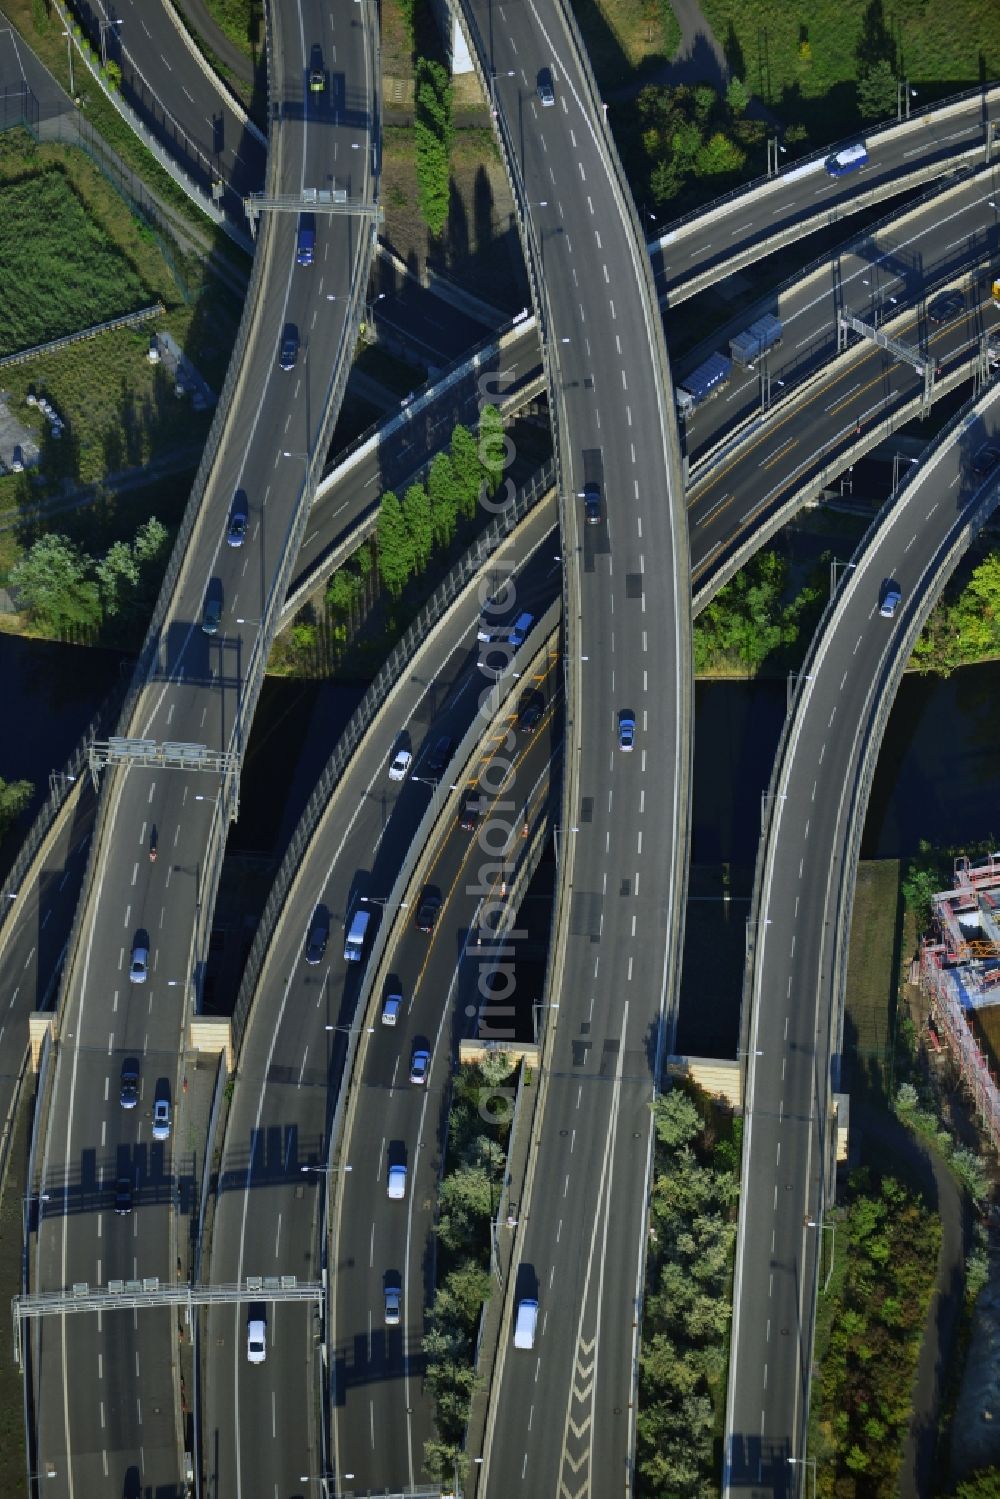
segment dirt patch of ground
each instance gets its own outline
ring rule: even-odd
[[[508,183],[491,132],[484,129],[457,130],[451,154],[451,199],[447,229],[440,240],[432,238],[420,213],[413,132],[400,126],[384,129],[382,198],[385,214],[382,236],[418,277],[428,266],[496,307],[514,313],[526,304],[527,290],[520,245]]]

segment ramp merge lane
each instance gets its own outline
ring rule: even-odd
[[[570,581],[571,616],[567,632],[567,672],[580,686],[568,701],[567,757],[578,786],[572,816],[572,891],[564,934],[554,945],[564,964],[550,994],[560,1017],[550,1055],[535,1184],[515,1270],[517,1293],[540,1300],[539,1337],[534,1353],[510,1352],[510,1327],[500,1332],[508,1353],[482,1458],[466,1479],[482,1494],[580,1492],[615,1492],[632,1447],[633,1319],[643,1228],[654,1072],[679,923],[675,900],[685,877],[687,859],[690,649],[689,570],[679,463],[662,335],[642,245],[605,137],[582,58],[557,5],[473,2],[469,8],[480,49],[522,178],[545,290],[550,377],[559,411],[565,482],[563,549],[580,582]],[[622,712],[636,715],[636,743],[631,755],[618,749],[617,722]],[[598,524],[583,521],[584,490],[601,498]],[[553,82],[553,104],[544,102],[546,76]]]
[[[1000,388],[994,388],[938,442],[900,491],[853,560],[807,662],[777,765],[758,880],[743,1170],[727,1418],[724,1494],[730,1496],[792,1495],[809,1492],[803,1464],[813,1342],[819,1228],[830,1193],[832,1091],[836,1088],[851,895],[872,770],[890,704],[920,625],[962,551],[999,497],[995,478],[984,483],[969,472],[969,456],[1000,431]],[[903,599],[893,618],[882,617],[879,606],[885,579],[896,581]]]
[[[216,776],[137,766],[106,770],[100,840],[92,851],[76,948],[68,957],[59,1021],[60,1046],[42,1162],[45,1213],[39,1228],[34,1290],[148,1277],[174,1280],[178,1244],[190,1231],[170,1210],[176,1190],[183,1105],[176,1076],[182,1029],[205,956],[196,946],[200,904],[210,913],[215,892],[206,862],[221,786]],[[264,223],[257,248],[264,267],[242,367],[202,504],[159,641],[156,664],[124,733],[229,751],[238,711],[248,712],[259,683],[257,640],[274,591],[286,582],[292,538],[298,536],[311,454],[328,422],[333,378],[354,342],[346,323],[353,284],[368,272],[371,230],[345,217],[318,219],[315,263],[295,265],[296,221],[286,214]],[[36,1325],[32,1349],[36,1430],[33,1470],[51,1471],[49,1496],[128,1492],[130,1485],[160,1492],[180,1492],[183,1431],[173,1315],[164,1310],[45,1319]],[[371,198],[370,104],[343,123],[324,105],[299,107],[280,126],[281,190],[294,193],[327,177],[335,161],[353,196]],[[312,46],[351,70],[360,90],[371,76],[368,35],[354,7],[340,37],[317,0],[299,10],[293,38],[284,38],[285,73],[277,85],[301,101]],[[173,1138],[152,1139],[151,1109],[163,1097],[176,1110]],[[232,546],[229,524],[236,493],[246,496],[247,525],[241,546]],[[281,368],[278,354],[290,324],[296,330],[299,352],[292,368]],[[132,981],[137,950],[147,953],[142,981]],[[123,1182],[130,1186],[130,1204],[117,1191]]]

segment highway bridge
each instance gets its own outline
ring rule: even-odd
[[[182,1029],[195,1011],[226,827],[236,805],[238,766],[266,658],[353,352],[373,247],[371,219],[319,215],[314,265],[296,266],[296,217],[286,214],[264,220],[238,351],[119,733],[133,743],[106,751],[105,783],[83,893],[64,971],[59,1011],[59,1051],[39,1168],[47,1207],[39,1229],[31,1284],[38,1290],[175,1273],[177,1217],[170,1209],[172,1143],[149,1138],[149,1108],[156,1097],[178,1102]],[[167,1312],[150,1311],[133,1327],[122,1319],[53,1319],[38,1323],[30,1349],[36,1416],[34,1466],[53,1465],[49,1494],[122,1490],[137,1467],[150,1488],[180,1489],[190,1434],[182,1428],[175,1331]],[[307,35],[272,33],[272,89],[283,105],[269,160],[271,191],[295,193],[328,177],[332,158],[348,191],[362,203],[374,201],[375,42],[369,7],[351,11],[340,33],[318,4],[301,14]],[[318,98],[305,85],[313,46],[349,69],[363,106],[340,120],[331,86]],[[141,1210],[119,1217],[110,1211],[122,1181],[129,1181]],[[230,516],[237,492],[246,497],[247,533],[234,547]],[[120,1076],[138,1060],[138,1106],[132,1109]],[[143,982],[131,981],[140,949],[147,953]]]
[[[63,1098],[64,1089],[60,1087],[56,1093],[53,1106],[61,1127],[65,1128],[65,1159],[61,1161],[50,1150],[46,1157],[46,1170],[51,1169],[62,1184],[54,1206],[47,1209],[50,1224],[55,1223],[62,1231],[61,1245],[62,1255],[60,1262],[55,1246],[48,1243],[49,1238],[59,1239],[58,1232],[50,1234],[48,1230],[40,1236],[39,1245],[38,1274],[43,1281],[50,1277],[52,1285],[67,1284],[66,1275],[75,1273],[69,1264],[91,1266],[95,1252],[92,1240],[69,1243],[73,1236],[68,1234],[66,1224],[72,1215],[69,1210],[71,1192],[95,1191],[95,1182],[98,1196],[105,1191],[117,1168],[110,1165],[111,1157],[104,1139],[107,1116],[106,1104],[96,1109],[91,1107],[89,1100],[85,1108],[71,1100],[67,1106]],[[239,700],[241,683],[248,680],[243,673],[241,648],[244,638],[243,631],[234,631],[235,650],[230,639],[225,644],[230,654],[228,659],[220,652],[219,664],[214,667],[214,682],[202,685],[197,680],[198,676],[204,677],[212,668],[208,657],[192,671],[194,653],[190,649],[189,643],[180,643],[166,673],[168,681],[174,674],[172,663],[182,659],[186,676],[184,689],[185,703],[178,705],[179,718],[175,722],[174,715],[175,704],[169,700],[169,694],[162,699],[162,709],[171,734],[179,732],[179,724],[185,721],[201,729],[205,722],[205,708],[201,707],[201,723],[198,722],[198,692],[214,691],[216,700],[222,699],[221,706],[217,700],[212,711],[219,715],[216,727],[218,743],[225,744],[232,729],[233,719],[232,698]],[[102,907],[106,902],[114,909],[118,918],[117,926],[110,919],[106,930],[100,926],[96,914],[91,910],[81,926],[87,937],[87,958],[86,969],[87,981],[97,992],[110,993],[115,987],[116,973],[120,982],[123,951],[129,944],[121,935],[123,929],[122,916],[126,925],[132,916],[132,898],[130,892],[143,882],[139,860],[133,855],[131,872],[127,863],[113,876],[110,862],[106,857],[100,868],[102,884]],[[567,202],[559,201],[557,211],[546,217],[541,211],[539,198],[538,212],[531,215],[539,221],[535,230],[545,251],[546,236],[551,242],[542,259],[546,261],[545,281],[559,282],[558,288],[546,286],[550,304],[547,327],[556,330],[561,326],[573,328],[577,327],[577,310],[574,304],[568,276],[563,276],[559,268],[558,255],[575,239],[579,248],[580,238],[575,231],[577,223],[588,224],[581,199],[577,204],[571,204],[567,196]],[[628,511],[624,506],[618,505],[606,515],[604,523],[604,551],[600,549],[600,543],[596,541],[591,549],[590,561],[583,564],[585,569],[581,588],[587,607],[587,620],[599,620],[602,607],[599,596],[614,599],[611,562],[610,539],[614,534],[617,550],[621,531],[614,531],[615,526],[625,528]],[[134,1003],[131,1007],[131,1030],[129,1016],[124,1021],[120,1043],[125,1049],[138,1047],[139,1043],[133,1036],[144,1035],[143,1050],[148,1046],[154,1061],[159,1050],[164,1058],[164,1070],[168,1072],[172,1044],[170,1035],[178,1033],[180,1011],[175,1006],[172,1018],[169,1013],[171,996],[165,996],[168,1002],[161,1012],[160,1005],[164,995],[157,993],[157,1013],[146,1017],[147,1030],[135,1026],[136,1015]],[[100,1445],[101,1459],[96,1446],[87,1460],[94,1465],[85,1471],[97,1482],[100,1470],[97,1464],[100,1460],[107,1465],[109,1451],[113,1454],[111,1462],[118,1461],[121,1452],[135,1447],[136,1421],[142,1423],[142,1411],[126,1413],[122,1385],[111,1377],[109,1387],[108,1411],[113,1412],[110,1422],[114,1435],[108,1446]],[[98,1044],[98,1025],[95,1018],[92,1029],[83,1036],[82,1029],[77,1038],[72,1066],[74,1081],[79,1077],[81,1092],[86,1092],[95,1081],[103,1081],[106,1093],[111,1079],[111,1094],[114,1090],[113,1068],[109,1073],[106,1051],[102,1062],[99,1054],[106,1045],[103,1035]],[[533,102],[531,68],[525,71],[523,56],[520,60],[521,75],[516,85],[504,81],[508,76],[517,78],[517,70],[513,67],[501,76],[502,69],[498,68],[496,86],[499,93],[499,101],[508,114],[512,112],[511,106],[516,95],[519,109],[523,113],[525,107],[534,114],[539,133],[538,139],[545,141],[542,125],[550,130],[561,129],[566,128],[558,113],[550,123],[543,117],[537,104]],[[575,93],[574,107],[580,108],[579,121],[581,125],[589,120],[592,156],[585,154],[580,159],[587,164],[580,167],[582,171],[599,172],[606,164],[602,157],[599,141],[594,139],[594,110],[580,107],[580,99],[586,99],[589,86],[583,69],[572,58],[572,49],[568,55],[571,59],[568,69],[562,53],[562,39],[560,39],[557,79],[565,78],[570,85],[569,94]],[[266,407],[262,393],[258,406],[258,413],[266,412],[266,417],[258,415],[240,435],[247,448],[248,464],[253,451],[253,442],[258,438],[258,426],[267,427],[259,435],[262,448],[266,448],[265,439],[270,437],[272,444],[271,455],[273,458],[273,441],[283,418],[286,430],[296,414],[279,400],[268,390]],[[140,826],[144,820],[148,827],[151,823],[150,805],[156,805],[148,800],[151,782],[155,786],[155,776],[150,778],[149,773],[132,769],[126,773],[112,772],[128,784],[135,782],[142,783],[132,789],[133,802],[123,801],[115,813],[116,832],[118,822],[123,827]],[[75,1408],[74,1420],[78,1428],[97,1430],[99,1425],[93,1423],[93,1391],[88,1390],[73,1393],[72,1402],[68,1391],[64,1393],[64,1410],[63,1423],[68,1451],[70,1422],[69,1409],[72,1403]],[[603,721],[607,718],[606,703],[589,727],[585,722],[580,730],[589,753],[602,756],[606,752],[614,765],[611,753],[611,723]],[[567,353],[558,348],[550,347],[548,351],[551,365],[557,364],[564,379],[572,374],[579,353],[579,367],[583,373],[583,380],[593,377],[585,372],[593,369],[594,362],[587,335],[584,339],[586,353],[577,350]],[[291,447],[280,450],[283,457],[290,461],[297,457],[303,463],[311,459],[317,445],[312,436],[312,424],[317,419],[314,411],[310,416],[310,382],[307,378],[304,393],[306,407],[305,430],[301,450],[296,451],[293,438]],[[175,916],[172,910],[169,917],[161,914],[161,932],[166,934],[156,942],[160,952],[169,949],[183,953],[190,950],[190,942],[186,947],[183,938],[184,922],[175,925]],[[169,815],[178,815],[175,830],[179,835],[181,821],[195,824],[195,838],[184,846],[184,854],[190,864],[190,856],[198,841],[197,821],[201,813],[197,807],[189,806],[186,795],[179,806],[173,808]],[[541,156],[533,161],[530,150],[525,150],[521,165],[530,198],[533,183],[545,181],[544,172],[549,169]],[[628,472],[629,462],[627,444],[622,445],[621,463],[614,453],[614,443],[605,443],[603,433],[601,438],[594,437],[595,448],[580,449],[587,452],[595,451],[611,453],[616,458],[612,469],[616,475]],[[942,144],[943,139],[953,139],[938,132],[925,134],[922,138],[924,151],[928,159],[943,162],[947,155]],[[200,609],[200,587],[189,578],[187,582],[187,595],[182,608],[188,612],[179,616],[180,620],[196,620]],[[277,243],[283,240],[285,254],[290,265],[290,234],[279,227],[269,228],[267,232],[269,257],[281,258]],[[309,106],[302,91],[301,122],[305,143],[302,148],[303,160],[308,161],[309,126],[331,125],[330,120],[310,119]],[[957,117],[954,125],[955,139],[964,139],[963,132],[973,141],[971,149],[977,149],[976,131],[979,131],[978,145],[982,143],[983,132],[982,119],[970,124]],[[619,1106],[624,1084],[626,1093],[631,1079],[623,1070],[609,1073],[610,1083],[609,1092],[615,1094],[615,1108]],[[239,484],[239,471],[234,469],[222,484],[223,498],[217,506],[220,525],[228,504],[228,492]],[[603,650],[616,635],[609,618],[595,627],[596,645]],[[538,39],[525,38],[531,43],[526,46],[524,56],[532,56],[531,47],[535,46],[535,56],[541,66],[544,59],[550,58],[552,38],[550,34],[545,39],[545,50],[539,51]],[[643,570],[642,559],[647,549],[652,548],[650,555],[664,556],[659,546],[654,546],[647,531],[642,548],[633,545],[639,564],[637,571],[641,578]],[[141,1161],[140,1178],[145,1171],[146,1145],[139,1139],[126,1141],[126,1148],[134,1154],[134,1161]],[[272,349],[277,341],[276,321],[272,318],[270,328],[254,329],[253,340],[260,338],[264,347],[269,336]],[[65,1020],[75,1027],[84,1027],[84,998],[81,991],[78,998],[79,1012],[67,1011]],[[85,1172],[92,1172],[95,1166],[82,1158],[92,1147],[98,1133],[102,1134],[101,1145],[96,1161],[96,1175],[85,1177]],[[170,1443],[164,1431],[165,1423],[161,1422],[156,1436],[150,1444],[153,1450],[162,1453]],[[579,398],[564,396],[571,419],[568,430],[579,431],[580,414],[572,408]],[[621,1068],[628,1055],[629,1047],[622,1049],[620,1036],[616,1047],[614,1039],[609,1040],[610,1050],[609,1055],[620,1059],[616,1065]],[[159,976],[169,986],[182,989],[187,981],[183,973],[187,964],[183,962],[177,966],[182,976],[179,981],[165,978],[162,969]],[[631,598],[629,579],[637,574],[627,571],[627,565],[621,581],[624,591],[619,603],[626,602]],[[289,83],[289,95],[294,94],[295,85],[303,90],[301,60],[298,78],[292,72],[285,81]],[[263,355],[255,360],[252,349],[248,362],[251,368],[256,362],[258,384],[265,387],[268,383],[259,379],[265,360]],[[648,1079],[641,1072],[636,1077],[636,1098],[641,1099],[648,1088]],[[801,218],[807,205],[802,198],[791,201],[790,211],[793,217]],[[306,357],[320,358],[321,332],[306,350]],[[271,600],[271,590],[261,587],[257,592],[258,610],[262,610],[266,601]],[[617,336],[615,330],[609,327],[599,346],[603,349],[612,347],[612,339]],[[639,830],[634,826],[630,829],[616,827],[613,831],[625,841]],[[627,365],[622,374],[623,390],[636,390],[635,386],[630,387],[631,369]],[[85,1360],[93,1357],[93,1346],[85,1344],[81,1349],[73,1351]],[[651,743],[663,744],[663,736],[655,722],[652,726]],[[756,248],[761,243],[759,226],[749,231],[749,240]],[[173,864],[167,879],[181,881],[182,872],[178,864]],[[630,346],[628,360],[635,359],[640,365],[646,351],[638,348],[634,354]],[[630,330],[629,343],[634,336],[638,346],[642,344],[643,334],[637,327]],[[238,582],[232,612],[234,619],[236,606],[245,609],[246,605],[241,602]],[[628,1364],[626,1350],[620,1348],[615,1351],[622,1367]],[[901,155],[912,148],[912,139],[901,138]],[[597,230],[597,255],[606,253],[601,238],[602,230]],[[268,512],[269,520],[275,513],[273,497],[269,493],[264,500],[271,508]],[[103,1400],[100,1405],[100,1429],[105,1430],[105,1408]],[[587,655],[589,659],[598,660],[597,651],[590,652],[577,649],[580,657]],[[327,334],[335,346],[339,336],[335,325]],[[560,97],[559,108],[564,116],[569,112],[565,97]],[[608,1461],[603,1453],[598,1452],[596,1472],[601,1472],[601,1463]],[[111,1349],[111,1354],[120,1362],[122,1350],[118,1344]],[[621,1182],[625,1174],[623,1170],[609,1171],[608,1182],[614,1174]],[[277,565],[273,560],[268,573],[268,564],[264,561],[265,576],[271,576]],[[572,256],[580,251],[568,248],[567,268],[573,265]],[[79,1155],[81,1163],[79,1176],[75,1175],[74,1158]],[[73,1462],[68,1463],[70,1492],[73,1484]],[[564,319],[561,324],[561,298],[564,293],[566,302]],[[150,1341],[149,1347],[163,1346],[162,1336]],[[250,616],[241,613],[239,620],[241,625],[250,624]],[[58,1349],[52,1363],[56,1371],[60,1365],[60,1355]],[[900,174],[899,162],[891,171],[887,160],[887,172]],[[160,912],[165,914],[167,904],[160,895]],[[572,654],[571,668],[577,670],[576,650]],[[57,1441],[50,1449],[59,1457],[60,1448]],[[64,1328],[62,1360],[65,1368],[65,1342],[66,1334]],[[586,482],[585,464],[578,483]],[[611,804],[609,797],[606,819],[610,823]],[[586,1462],[593,1462],[593,1451],[587,1451]],[[609,1199],[606,1193],[603,1197],[604,1208],[607,1212]],[[498,62],[514,61],[513,55],[506,59],[499,55]],[[572,337],[553,331],[552,338]],[[301,388],[296,375],[295,394],[299,395]],[[651,428],[643,422],[639,429],[647,433]],[[649,517],[641,515],[632,517],[646,523]],[[73,999],[73,985],[69,984],[66,991]],[[118,996],[116,992],[113,1013],[117,1014]],[[599,561],[602,556],[607,564],[606,572]],[[576,1274],[580,1274],[580,1266],[570,1268]],[[121,1148],[120,1142],[113,1148],[120,1154]],[[645,609],[645,599],[640,586],[640,595]],[[618,312],[614,312],[611,321],[617,321]],[[597,1267],[600,1256],[599,1252],[593,1264]],[[49,1357],[53,1353],[49,1346],[45,1351]],[[553,1401],[557,1404],[559,1396],[554,1392]],[[624,641],[620,638],[618,648],[622,650]],[[74,1117],[74,1110],[80,1111],[79,1119]],[[579,1458],[574,1454],[571,1460],[576,1464]],[[588,1284],[585,1274],[580,1285]],[[591,643],[584,637],[580,637],[585,645]],[[797,415],[795,421],[805,420],[801,415]],[[257,465],[262,471],[266,466],[266,459],[263,465]],[[631,1162],[631,1169],[635,1175],[635,1163]],[[155,1175],[151,1172],[149,1179],[152,1184]],[[139,1219],[137,1215],[135,1227],[138,1232]],[[227,706],[226,698],[227,691],[231,700]],[[585,876],[587,871],[584,863],[581,868]],[[614,945],[619,948],[622,944],[616,939]],[[150,1226],[151,1236],[155,1237],[155,1230]],[[314,137],[319,133],[315,128],[311,133]],[[574,458],[570,454],[570,472]],[[648,476],[641,476],[643,482],[648,482]],[[235,659],[235,668],[227,662]],[[973,339],[967,336],[967,343],[971,344]],[[614,682],[616,677],[612,674],[609,681]],[[641,1169],[637,1179],[643,1179]],[[538,1241],[545,1242],[541,1233]],[[162,1239],[162,1220],[159,1226]],[[161,776],[161,783],[169,778]],[[331,225],[331,236],[336,232]],[[654,420],[659,420],[659,416],[654,413]],[[283,539],[280,529],[276,534]],[[152,987],[145,993],[153,994]],[[603,1062],[598,1077],[603,1073]],[[148,1451],[144,1440],[143,1451]],[[574,140],[572,149],[578,149]],[[990,138],[987,132],[986,139],[987,145]],[[610,305],[614,309],[616,298]],[[628,407],[632,404],[626,401],[624,406]],[[147,1242],[144,1236],[143,1251]],[[99,1266],[104,1262],[99,1256]],[[98,1367],[102,1361],[99,1353]],[[143,1224],[143,1236],[147,1232]],[[515,1410],[515,1422],[519,1417]],[[65,1465],[66,1459],[62,1456],[61,1460]],[[572,121],[568,128],[574,129]],[[141,897],[148,901],[149,895]],[[359,253],[355,244],[354,253]],[[592,440],[584,437],[585,443]],[[664,409],[660,402],[659,411]],[[162,1171],[162,1165],[155,1168]],[[46,1434],[52,1428],[46,1427]],[[572,1347],[571,1341],[565,1346]],[[115,888],[116,880],[120,888]],[[71,1039],[71,1032],[66,1039]]]
[[[820,1247],[825,1212],[834,1202],[835,1107],[841,1049],[850,923],[857,858],[877,755],[893,699],[918,634],[945,582],[1000,498],[999,477],[977,478],[971,458],[986,441],[1000,437],[1000,389],[994,383],[979,400],[963,408],[894,492],[846,567],[801,671],[767,796],[750,929],[752,964],[745,999],[745,1134],[727,1412],[724,1495],[800,1494],[808,1487],[806,1438]],[[894,616],[885,617],[886,580],[894,580],[903,598]]]

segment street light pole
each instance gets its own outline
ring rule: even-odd
[[[792,1466],[801,1466],[807,1468],[811,1467],[813,1476],[812,1493],[814,1499],[816,1495],[816,1474],[817,1464],[816,1459],[787,1457],[788,1464]]]
[[[73,67],[71,31],[67,28],[64,33],[67,40],[67,47],[70,85],[70,95],[75,98],[75,89]]]

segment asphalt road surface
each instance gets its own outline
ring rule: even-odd
[[[151,1141],[150,1110],[155,1096],[169,1097],[176,1111],[181,1030],[201,956],[193,950],[203,865],[220,783],[209,776],[134,768],[107,772],[107,837],[92,852],[92,898],[84,914],[64,1000],[60,1051],[43,1159],[43,1189],[49,1196],[38,1240],[35,1286],[41,1290],[139,1276],[174,1277],[172,1143]],[[161,636],[160,660],[135,712],[134,727],[143,737],[228,747],[262,615],[280,570],[300,501],[306,456],[317,439],[331,373],[350,342],[344,327],[345,295],[364,257],[359,226],[344,217],[318,223],[315,264],[295,266],[295,221],[285,215],[265,225],[257,246],[268,268],[234,408]],[[120,1494],[133,1471],[153,1490],[179,1484],[179,1403],[171,1314],[157,1312],[48,1320],[38,1331],[34,1353],[38,1469],[53,1464],[48,1494]],[[340,170],[358,197],[369,191],[368,116],[335,125],[329,97],[308,98],[305,79],[312,44],[320,44],[361,80],[368,76],[361,27],[332,31],[318,2],[307,13],[303,47],[284,46],[290,75],[281,81],[289,102],[282,159],[288,188],[315,180],[341,152],[351,165]],[[241,548],[226,545],[228,516],[237,489],[246,492],[250,522]],[[127,1110],[118,1104],[121,1068],[129,1057],[139,1059],[139,1104]],[[149,969],[145,983],[129,982],[129,954],[140,935],[149,943]],[[293,370],[278,368],[278,347],[289,322],[298,329],[299,355]],[[134,1184],[134,1210],[121,1217],[112,1212],[116,1183],[125,1176]],[[207,595],[222,600],[218,631],[208,636],[200,627]],[[157,861],[148,857],[155,833]]]
[[[385,722],[374,728],[338,784],[335,801],[309,847],[287,910],[267,956],[247,1032],[225,1140],[209,1278],[222,1283],[254,1274],[297,1273],[302,1279],[319,1278],[323,1185],[331,1115],[351,1031],[362,1022],[355,1009],[363,967],[343,959],[344,929],[363,896],[378,916],[429,800],[450,794],[443,780],[425,767],[437,741],[446,732],[458,739],[473,718],[483,681],[475,632],[480,610],[474,589],[414,666]],[[212,1310],[208,1316],[205,1460],[209,1483],[228,1495],[257,1495],[260,1482],[282,1494],[318,1462],[318,1354],[298,1308],[276,1306],[270,1313],[267,1363],[252,1368],[245,1357],[246,1313],[235,1309]],[[539,614],[558,587],[557,541],[549,517],[536,512],[521,526],[506,551],[514,558],[533,557],[518,578],[518,595]],[[378,1443],[377,1467],[403,1484],[409,1471],[408,1444],[419,1454],[431,1431],[428,1405],[413,1388],[414,1415],[408,1437]],[[359,1207],[351,1231],[367,1237],[375,1220],[360,1194],[377,1180],[369,1141],[351,1161],[350,1188]],[[307,929],[318,904],[330,915],[330,933],[322,961],[313,967],[302,958]],[[401,786],[388,781],[387,764],[399,744],[414,753],[413,772]],[[352,1338],[369,1309],[349,1302],[350,1320],[340,1324]],[[389,1407],[399,1403],[399,1391],[388,1385],[375,1393]],[[339,1369],[333,1381],[352,1418],[355,1395],[341,1388]],[[281,1432],[281,1442],[267,1440],[272,1429]],[[370,1428],[366,1401],[362,1425]]]
[[[896,639],[942,579],[938,566],[947,540],[969,506],[996,481],[978,479],[970,470],[974,453],[1000,434],[997,390],[987,415],[960,426],[936,463],[926,457],[873,544],[843,579],[843,607],[810,664],[801,708],[778,789],[775,826],[763,875],[746,1102],[746,1134],[732,1342],[726,1494],[782,1496],[807,1492],[805,1438],[813,1339],[816,1263],[823,1207],[833,1196],[826,1172],[830,1156],[831,1056],[840,1050],[835,1008],[842,1003],[835,938],[843,881],[853,882],[854,869],[841,870],[853,816],[865,820],[859,771],[861,747],[886,693],[894,693],[903,665],[895,666]],[[879,606],[888,579],[896,581],[903,599],[893,618],[882,617]]]

